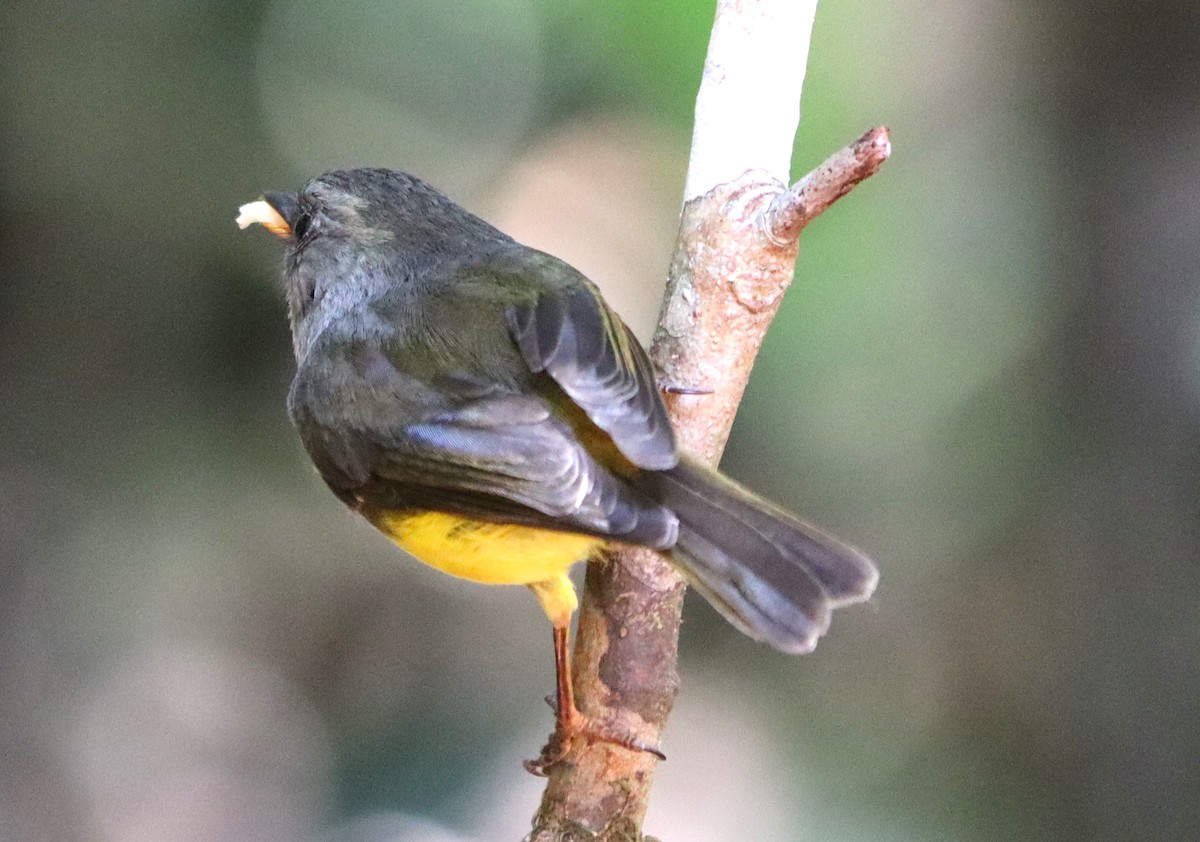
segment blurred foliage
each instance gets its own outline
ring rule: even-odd
[[[539,787],[519,769],[549,728],[550,651],[544,622],[526,593],[456,583],[409,561],[340,509],[310,470],[282,409],[292,363],[276,276],[277,244],[232,227],[237,206],[266,188],[293,189],[318,170],[359,163],[412,169],[485,214],[552,241],[557,225],[593,235],[561,252],[584,266],[598,254],[660,254],[619,281],[588,268],[615,297],[661,286],[669,229],[712,15],[708,1],[561,3],[550,0],[102,3],[14,1],[0,6],[0,281],[0,839],[256,839],[453,840],[520,838]],[[897,154],[884,170],[805,232],[796,281],[764,346],[725,460],[733,475],[873,551],[884,571],[875,606],[841,614],[816,655],[788,660],[739,637],[698,600],[689,602],[679,705],[648,830],[668,839],[1191,839],[1200,816],[1199,635],[1193,602],[1199,588],[1200,250],[1195,127],[1200,120],[1200,13],[1194,3],[825,3],[819,12],[793,169],[797,176],[875,122],[892,126]],[[532,214],[549,190],[559,211]]]

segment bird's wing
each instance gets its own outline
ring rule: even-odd
[[[474,517],[585,532],[658,547],[673,545],[677,527],[674,515],[623,482],[595,460],[539,395],[527,394],[465,374],[414,376],[385,346],[361,347],[354,349],[354,363],[335,373],[326,354],[323,369],[302,367],[293,386],[291,409],[306,446],[326,482],[347,502],[365,502],[380,508],[443,510]]]
[[[506,314],[511,333],[532,372],[547,372],[596,425],[608,433],[621,453],[639,468],[661,470],[673,467],[680,459],[672,428],[657,387],[648,355],[620,318],[603,300],[596,287],[568,264],[544,253],[525,248],[492,258],[483,270],[502,281],[506,274],[519,280],[537,279],[537,295],[510,305]]]

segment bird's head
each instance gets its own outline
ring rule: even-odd
[[[324,319],[398,285],[410,284],[438,270],[443,275],[456,264],[469,260],[508,238],[421,180],[397,171],[364,168],[328,172],[313,179],[298,193],[267,192],[258,200],[242,206],[236,223],[242,228],[259,223],[288,244],[283,276],[290,317],[298,355]]]

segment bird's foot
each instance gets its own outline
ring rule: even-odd
[[[562,714],[556,713],[556,727],[537,759],[523,761],[526,770],[537,776],[547,776],[550,768],[565,760],[577,747],[598,742],[608,743],[633,751],[649,753],[664,761],[667,757],[655,746],[648,745],[631,733],[595,720],[583,714],[572,706]],[[553,707],[552,699],[546,700]]]

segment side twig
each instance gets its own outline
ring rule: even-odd
[[[891,154],[890,134],[886,127],[876,127],[867,132],[851,144],[843,148],[801,179],[787,191],[777,196],[762,216],[763,228],[765,235],[779,246],[784,247],[796,240],[805,226],[862,181],[877,172]]]

